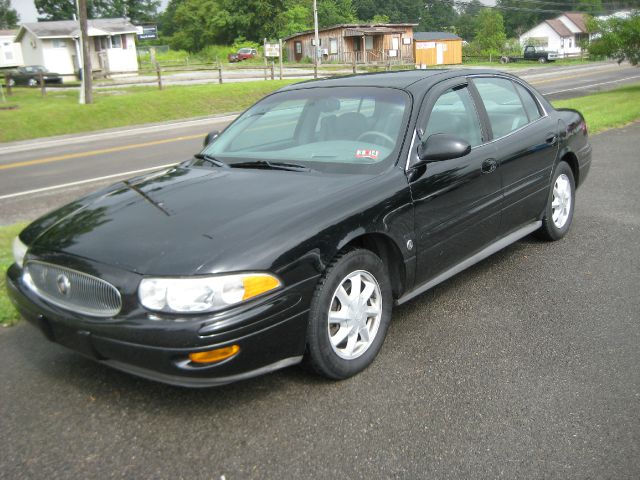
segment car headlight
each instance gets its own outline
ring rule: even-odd
[[[28,247],[21,241],[19,237],[15,237],[12,247],[13,255],[16,264],[17,264],[21,267],[23,267],[24,260]]]
[[[218,310],[256,297],[278,288],[282,285],[279,279],[272,275],[261,273],[248,273],[242,274],[207,276],[187,278],[144,278],[139,285],[138,294],[140,302],[145,308],[155,311],[186,313],[204,312]]]

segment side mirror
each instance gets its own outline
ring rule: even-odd
[[[457,158],[467,155],[471,150],[470,144],[456,135],[441,133],[431,135],[420,143],[418,153],[419,158],[421,162],[440,161]]]
[[[220,133],[218,130],[214,130],[207,134],[204,140],[203,145],[205,147],[211,143],[218,137]]]

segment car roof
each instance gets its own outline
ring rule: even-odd
[[[348,86],[373,87],[384,87],[397,88],[411,91],[415,88],[423,89],[445,79],[474,74],[496,74],[505,75],[501,71],[489,69],[479,69],[457,68],[455,69],[421,69],[403,71],[371,73],[344,76],[308,81],[290,85],[280,89],[284,91],[306,88],[319,88]]]

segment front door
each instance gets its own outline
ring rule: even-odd
[[[495,171],[495,150],[493,144],[485,142],[488,137],[481,124],[474,100],[465,80],[457,79],[451,82],[444,82],[423,106],[416,128],[422,131],[422,139],[436,133],[447,133],[456,135],[467,141],[472,147],[471,152],[460,158],[428,163],[421,173],[417,168],[410,185],[414,206],[417,253],[416,285],[422,284],[472,255],[493,241],[497,235],[500,223],[501,185],[499,173]],[[414,157],[411,162],[417,161],[417,154],[413,153]]]
[[[440,65],[444,64],[444,44],[440,43],[436,43],[436,64]]]

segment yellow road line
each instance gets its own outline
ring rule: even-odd
[[[180,141],[195,139],[204,137],[205,133],[192,135],[175,137],[161,140],[121,146],[76,153],[62,155],[18,162],[0,165],[0,170],[4,170],[42,164],[56,162],[70,159],[93,156],[139,148],[158,145]]]
[[[532,85],[537,85],[546,83],[555,82],[561,80],[565,80],[583,77],[605,72],[608,72],[616,70],[620,70],[620,67],[613,67],[611,68],[603,69],[596,72],[591,72],[579,74],[559,76],[551,78],[545,80],[535,81],[528,81]]]

